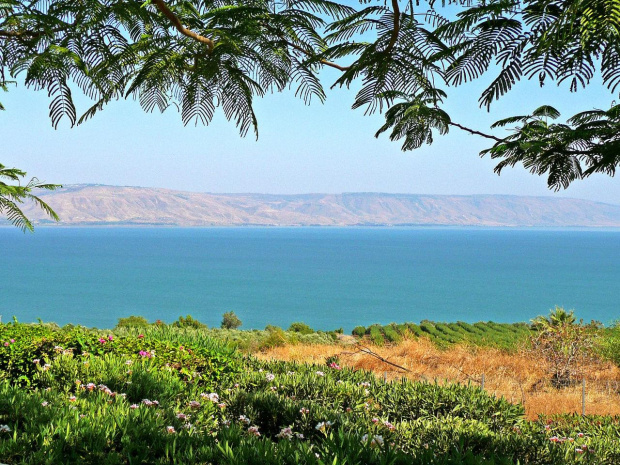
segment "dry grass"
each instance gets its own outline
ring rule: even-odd
[[[556,389],[550,385],[545,365],[526,352],[508,353],[497,349],[456,346],[442,351],[425,339],[410,339],[390,347],[371,347],[373,351],[391,362],[411,370],[406,373],[367,354],[357,353],[355,346],[346,347],[331,345],[289,345],[275,348],[255,354],[258,358],[304,362],[323,363],[328,356],[338,355],[342,366],[372,370],[379,376],[387,376],[388,380],[405,376],[412,379],[434,381],[440,383],[451,382],[480,384],[482,374],[485,374],[485,389],[495,395],[504,397],[512,402],[524,403],[527,417],[533,419],[542,414],[581,412],[581,384],[570,388]],[[600,362],[590,365],[584,369],[586,384],[586,411],[590,414],[620,415],[620,369],[612,364]]]

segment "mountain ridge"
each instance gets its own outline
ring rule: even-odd
[[[160,188],[81,184],[67,186],[58,190],[39,194],[61,217],[61,225],[178,226],[431,226],[543,227],[620,227],[620,205],[570,198],[539,197],[482,194],[478,195],[438,195],[358,192],[334,194],[312,193],[308,194],[212,193],[199,193]],[[23,212],[37,224],[41,225],[53,223],[36,206],[28,204],[23,207]]]

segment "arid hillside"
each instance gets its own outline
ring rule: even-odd
[[[620,206],[567,198],[483,195],[457,196],[362,193],[285,195],[241,194],[218,194],[185,192],[154,188],[76,185],[52,192],[44,192],[41,197],[57,211],[64,225],[159,225],[182,226],[233,226],[256,225],[303,226],[427,225],[534,227],[620,227]],[[40,224],[49,222],[42,212],[31,204],[24,207],[26,214]]]

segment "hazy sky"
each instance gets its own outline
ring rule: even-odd
[[[382,115],[364,116],[362,111],[349,109],[356,89],[336,89],[328,92],[327,102],[322,105],[317,101],[308,106],[294,97],[294,91],[270,95],[256,101],[260,135],[258,142],[251,134],[242,140],[233,123],[227,122],[220,110],[211,126],[184,127],[175,109],[163,113],[146,114],[134,100],[114,102],[84,125],[70,129],[66,123],[57,130],[52,129],[48,114],[47,92],[28,90],[20,86],[0,95],[7,111],[0,113],[1,163],[21,168],[45,181],[69,184],[86,183],[159,187],[207,192],[305,193],[374,192],[438,194],[481,194],[558,195],[620,204],[620,180],[600,175],[575,183],[568,190],[555,194],[547,189],[545,179],[528,173],[522,166],[505,170],[500,177],[493,173],[494,161],[477,156],[480,150],[490,146],[486,140],[452,129],[449,135],[436,138],[434,144],[412,152],[401,152],[399,143],[389,141],[387,134],[375,140],[374,133],[382,123]],[[534,83],[523,83],[493,106],[490,114],[476,106],[481,84],[449,90],[448,109],[454,121],[487,131],[490,123],[503,117],[530,112],[543,102],[553,104],[566,116],[587,109],[609,107],[613,98],[598,81],[584,91],[572,95],[565,86],[548,85],[541,89]],[[327,70],[322,74],[327,88],[335,80],[335,70]],[[88,108],[84,100],[79,110]]]

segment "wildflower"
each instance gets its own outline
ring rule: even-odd
[[[40,363],[40,359],[34,359],[33,362],[34,364],[38,364]]]
[[[372,420],[371,420],[373,424],[377,424],[379,421],[379,419],[375,417],[376,418],[372,418]]]
[[[144,338],[146,336],[143,334],[139,334],[137,337],[140,339]]]
[[[221,409],[222,409],[226,408],[226,404],[224,403],[220,403],[216,405]]]
[[[295,375],[296,373],[292,371],[288,371],[287,374],[289,376]]]
[[[301,433],[296,433],[295,435],[297,439],[304,439],[304,435]]]
[[[338,380],[337,379],[336,384],[342,384],[345,382],[342,380]]]
[[[44,401],[40,404],[44,407],[45,407],[49,405],[49,402],[45,401]]]
[[[247,416],[243,415],[240,415],[239,420],[241,422],[247,425],[251,424],[250,423],[250,419]]]
[[[5,433],[10,433],[11,431],[10,427],[7,425],[0,425],[0,433],[7,432]]]
[[[94,390],[95,386],[96,387],[94,383],[89,383],[86,385],[86,389],[90,391]]]
[[[309,413],[309,409],[308,409],[304,407],[302,407],[299,412],[302,414],[307,414]]]
[[[336,370],[340,370],[342,369],[337,363],[333,362],[329,364],[329,367]]]
[[[225,427],[229,427],[231,423],[231,421],[229,420],[224,420],[222,423]]]
[[[316,375],[322,377],[325,375],[324,372],[320,371],[316,371]]]
[[[83,414],[80,414],[79,417],[81,419],[85,418],[87,415]]]
[[[167,433],[172,434],[176,432],[174,427],[172,426],[167,426],[166,429]]]
[[[140,406],[137,404],[133,404],[129,407],[132,409],[136,409]]]
[[[370,387],[370,382],[361,382],[357,385],[365,387]]]
[[[5,342],[4,345],[4,346],[8,347],[10,345],[9,342]]]
[[[127,365],[131,365],[133,364],[133,360],[128,360],[124,363]]]
[[[248,433],[260,438],[261,434],[258,430],[259,429],[258,426],[252,426],[248,428]]]
[[[56,352],[60,352],[64,349],[60,346],[56,345],[54,348],[54,349]]]
[[[189,418],[189,416],[183,413],[178,413],[175,417],[181,420],[185,420]]]
[[[379,447],[383,446],[384,442],[383,437],[379,435],[374,435],[371,440],[370,442],[370,446],[373,447]],[[362,443],[367,443],[369,438],[368,434],[365,434],[362,438]]]
[[[579,448],[575,448],[575,452],[580,454],[583,453],[583,449]]]
[[[388,430],[392,431],[396,429],[395,426],[388,421],[384,421],[383,424]]]
[[[43,366],[43,370],[45,371],[50,370],[48,369],[52,367],[51,366],[50,364],[46,364]]]
[[[272,391],[277,391],[277,387],[275,386],[271,386],[270,389]]]
[[[109,341],[113,341],[113,336],[111,335],[109,335],[108,338]]]
[[[189,423],[185,423],[183,426],[184,429],[189,429],[187,430],[191,429],[192,425],[192,424],[188,422]]]
[[[556,443],[560,441],[560,439],[556,436],[552,436],[554,437],[549,438],[549,441]]]
[[[347,406],[346,411],[348,413],[352,412],[352,410],[349,406],[348,408]]]
[[[271,373],[268,373],[265,377],[266,381],[270,382],[274,380],[275,379],[275,375]]]
[[[238,388],[241,386],[237,383],[235,383],[234,386],[234,388]]]
[[[315,427],[315,429],[323,432],[333,424],[331,421],[326,421],[324,422],[319,422]]]
[[[76,396],[70,396],[69,399],[70,402],[75,402],[77,400]]]
[[[105,344],[106,343],[106,339],[102,338],[99,338],[98,340],[101,344]]]
[[[219,400],[219,395],[216,393],[212,393],[208,394],[204,393],[201,393],[200,396],[201,398],[205,398],[212,402],[217,403]]]
[[[280,432],[275,436],[278,438],[290,440],[293,436],[292,429],[289,427],[285,427],[280,430]]]
[[[581,438],[584,437],[584,433],[580,432],[578,434],[577,432],[577,437]]]
[[[15,339],[10,339],[10,343],[12,344],[15,343]]]
[[[199,402],[195,401],[190,401],[189,404],[190,408],[196,408],[194,409],[200,408],[201,404]]]

